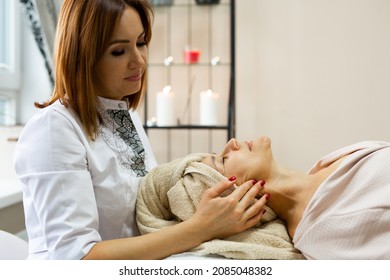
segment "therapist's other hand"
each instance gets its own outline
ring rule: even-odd
[[[233,177],[226,181],[219,182],[216,186],[209,189],[204,193],[197,210],[192,219],[196,226],[202,227],[204,235],[204,240],[208,240],[216,238],[223,238],[246,230],[252,227],[258,223],[264,213],[264,207],[266,203],[266,197],[256,200],[256,196],[263,187],[261,182],[252,181],[248,181],[244,183],[227,196],[221,197],[221,194],[234,186],[235,178]]]

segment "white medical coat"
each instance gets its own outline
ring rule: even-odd
[[[29,239],[29,259],[82,259],[98,241],[139,235],[134,213],[136,195],[141,179],[129,170],[124,169],[120,158],[127,152],[113,149],[114,144],[123,140],[113,134],[109,143],[106,132],[112,127],[102,127],[95,142],[89,139],[78,119],[72,111],[58,102],[40,111],[25,125],[18,141],[15,152],[14,163],[16,173],[21,182],[27,231]],[[141,121],[136,113],[129,112],[145,149],[145,162],[146,170],[150,170],[157,165]],[[126,102],[99,98],[106,109],[127,109]]]

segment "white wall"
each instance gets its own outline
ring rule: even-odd
[[[237,8],[237,139],[252,139],[262,135],[269,135],[273,141],[274,154],[280,163],[306,171],[319,157],[336,148],[362,140],[376,139],[390,141],[389,121],[390,85],[390,0],[238,0]]]

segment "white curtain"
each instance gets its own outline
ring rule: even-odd
[[[52,85],[54,85],[54,79],[52,57],[55,33],[58,15],[61,5],[63,0],[20,0],[22,10],[28,24],[29,24],[38,47],[45,61],[45,65]]]

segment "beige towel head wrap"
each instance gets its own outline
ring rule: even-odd
[[[142,234],[153,232],[188,219],[195,213],[204,192],[226,178],[214,169],[200,161],[210,154],[195,153],[159,166],[154,169],[142,180],[137,199],[136,210],[136,216],[139,229]],[[294,249],[283,222],[278,219],[272,209],[266,206],[267,212],[263,217],[260,224],[256,227],[222,240],[214,240],[204,243],[192,250],[202,254],[217,254],[228,258],[243,259],[299,259],[303,256]],[[234,190],[228,190],[222,195],[227,195]]]

